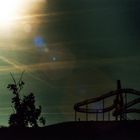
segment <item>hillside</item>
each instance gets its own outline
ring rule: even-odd
[[[77,140],[104,140],[102,139],[109,140],[123,140],[121,139],[128,140],[139,140],[140,138],[140,121],[115,121],[111,122],[66,122],[58,124],[52,125],[42,128],[32,129],[34,128],[23,129],[3,128],[1,128],[0,132],[1,138],[7,139],[11,138],[9,139],[30,140]]]

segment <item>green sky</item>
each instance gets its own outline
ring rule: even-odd
[[[14,74],[16,78],[20,77],[21,72],[25,70],[25,73],[23,79],[26,84],[22,94],[26,94],[32,92],[35,94],[38,105],[42,105],[43,109],[43,114],[47,120],[47,124],[73,120],[74,116],[73,105],[78,102],[87,98],[91,98],[116,89],[116,80],[121,79],[123,86],[140,90],[140,56],[139,39],[140,35],[139,2],[135,0],[48,0],[46,3],[42,2],[38,2],[30,12],[25,10],[24,16],[17,20],[18,24],[15,26],[11,26],[7,30],[1,29],[0,34],[0,124],[7,125],[8,117],[12,111],[10,97],[12,96],[6,87],[8,83],[12,82],[10,75],[10,71]]]

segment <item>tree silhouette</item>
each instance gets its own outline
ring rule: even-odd
[[[37,122],[41,113],[41,106],[40,106],[37,108],[36,109],[35,102],[35,97],[33,93],[30,93],[29,95],[21,97],[20,94],[21,90],[23,89],[24,83],[22,80],[23,72],[18,82],[16,82],[16,81],[12,74],[11,75],[11,76],[13,80],[14,84],[8,84],[7,88],[11,91],[14,96],[12,99],[12,103],[14,106],[14,113],[10,115],[9,122],[10,127],[38,127],[38,123]]]

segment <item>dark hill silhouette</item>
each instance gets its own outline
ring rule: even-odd
[[[52,125],[41,128],[26,128],[22,129],[10,128],[1,128],[0,131],[1,138],[8,139],[10,136],[10,139],[31,140],[41,140],[39,139],[46,140],[139,140],[140,138],[140,121],[105,121],[97,122],[93,121],[89,121],[87,122],[68,122]]]

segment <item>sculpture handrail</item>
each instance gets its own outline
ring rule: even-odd
[[[91,103],[99,102],[100,101],[115,95],[120,94],[125,94],[125,93],[129,94],[133,94],[138,95],[140,96],[140,92],[136,90],[128,88],[123,88],[125,89],[121,89],[114,91],[112,91],[98,97],[85,100],[74,105],[74,110],[78,112],[85,113],[103,113],[108,112],[114,109],[115,107],[115,105],[114,104],[108,107],[101,109],[94,109],[86,108],[82,108],[82,106],[87,105]],[[128,112],[130,111],[125,109],[129,108],[131,106],[140,102],[140,101],[139,97],[138,99],[132,101],[124,105],[124,108],[120,111],[124,112]],[[135,109],[131,110],[133,109],[129,110],[132,112],[132,111],[136,111],[136,113],[138,112],[139,114],[139,110],[137,109]],[[119,114],[120,116],[121,112],[117,112],[117,113],[114,114]]]
[[[113,104],[112,106],[107,107],[103,109],[89,109],[91,108],[88,109],[84,108],[80,108],[77,110],[76,111],[83,113],[103,113],[113,110],[115,108]]]
[[[108,112],[108,118],[110,121],[110,112],[112,112],[112,114],[116,119],[117,120],[127,120],[127,113],[140,113],[140,109],[134,108],[129,108],[136,104],[140,103],[140,97],[136,97],[138,98],[132,100],[128,102],[127,98],[127,94],[131,94],[135,95],[140,96],[140,91],[135,90],[130,88],[121,88],[121,82],[119,79],[117,82],[117,90],[113,91],[111,91],[98,97],[85,100],[75,104],[74,106],[75,114],[75,120],[78,120],[76,119],[77,117],[76,112],[86,113],[86,120],[88,120],[88,114],[91,113],[96,114],[96,120],[98,120],[98,114],[102,114],[102,118],[104,121],[105,117],[104,113]],[[101,102],[102,100],[102,108],[100,109],[92,108],[88,106],[88,105],[92,103]],[[111,96],[116,96],[113,100],[113,101],[112,105],[105,107],[105,99],[108,98],[113,97]]]
[[[129,88],[125,89],[121,89],[114,91],[112,91],[98,97],[85,100],[81,102],[75,104],[74,107],[75,110],[78,111],[80,106],[83,106],[88,104],[97,102],[112,96],[122,93],[132,94],[139,95],[140,97],[140,92],[136,90],[132,89],[127,89]]]
[[[136,98],[138,99],[135,99],[131,101],[126,104],[119,110],[113,113],[115,114],[113,114],[114,116],[119,115],[125,113],[130,113],[135,112],[136,113],[140,113],[140,109],[133,109],[135,108],[126,109],[136,104],[140,103],[140,98]]]

